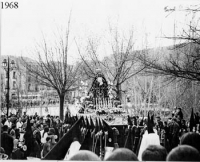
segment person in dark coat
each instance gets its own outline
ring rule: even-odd
[[[42,154],[42,158],[46,156],[47,153],[51,150],[50,145],[51,139],[52,138],[48,137],[46,138],[46,142],[43,146]]]
[[[196,112],[195,117],[195,122],[196,124],[200,124],[200,117],[198,112]]]
[[[1,135],[1,147],[3,147],[5,151],[5,152],[8,156],[10,158],[13,148],[13,140],[14,140],[8,133],[8,126],[6,125],[4,125],[2,129],[3,129],[3,133]]]
[[[47,117],[46,121],[45,121],[49,128],[50,128],[50,123],[51,123],[50,119],[50,115],[47,115]]]
[[[33,137],[34,147],[33,145],[34,148],[30,155],[32,157],[40,158],[41,156],[41,151],[40,144],[39,144],[37,139],[36,138],[37,131],[34,131],[33,133]]]
[[[179,119],[180,120],[184,119],[183,118],[183,116],[182,109],[181,108],[177,108],[176,110],[175,117]]]
[[[177,146],[178,146],[179,142],[179,133],[180,127],[178,123],[177,124],[177,119],[175,118],[173,118],[171,123],[169,125],[169,142],[171,145],[171,149],[172,149]]]
[[[18,141],[20,140],[16,139],[14,141],[14,147],[12,153],[12,159],[18,160],[23,159],[24,159],[24,152],[19,148],[18,147]]]

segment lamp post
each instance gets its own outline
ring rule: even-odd
[[[2,65],[6,72],[7,80],[7,88],[6,86],[7,92],[6,96],[7,110],[7,117],[9,114],[9,98],[10,84],[9,86],[10,82],[10,71],[12,71],[15,67],[15,63],[13,59],[10,63],[10,60],[8,56],[8,59],[4,59],[2,63]]]

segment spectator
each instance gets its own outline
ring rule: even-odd
[[[200,134],[193,132],[189,132],[185,134],[181,137],[180,142],[181,145],[188,145],[193,147],[197,149],[199,152],[200,154]]]
[[[12,123],[10,119],[11,118],[8,118],[5,123],[4,125],[7,125],[9,129],[10,128],[12,127]]]
[[[46,126],[43,131],[40,132],[42,133],[41,135],[42,137],[41,136],[41,141],[43,144],[46,143],[46,139],[48,136],[49,128]]]
[[[80,161],[100,161],[100,159],[97,155],[90,151],[84,150],[82,150],[80,151],[70,158],[69,159],[69,160]]]
[[[198,150],[191,146],[186,145],[182,145],[180,146],[179,146],[171,150],[167,157],[167,161],[200,161],[200,155],[198,151]]]
[[[50,147],[51,138],[49,137],[46,138],[46,143],[44,143],[42,153],[41,152],[43,158],[44,157],[45,157],[47,153],[51,150]]]
[[[27,116],[26,112],[24,112],[23,118],[26,118]]]
[[[9,157],[10,157],[13,149],[13,140],[12,135],[11,137],[8,133],[8,126],[6,125],[4,125],[2,129],[3,129],[3,133],[1,135],[1,147],[3,147],[5,151],[5,152],[8,156]]]
[[[15,139],[14,141],[14,145],[12,153],[12,159],[24,159],[24,154],[22,150],[21,152],[21,149],[17,147],[18,145],[18,139]]]
[[[167,152],[165,148],[163,146],[157,145],[149,145],[146,149],[142,154],[142,161],[165,161],[167,156]]]
[[[36,129],[33,133],[34,147],[33,152],[31,152],[30,156],[38,158],[42,157],[41,156],[41,152],[40,143],[39,145],[37,138],[36,140],[37,135],[37,131]]]
[[[178,146],[179,142],[179,132],[180,128],[178,123],[177,122],[176,118],[173,118],[171,123],[169,125],[169,142],[171,146],[171,149],[177,146]]]
[[[1,120],[2,124],[4,125],[6,121],[7,120],[5,115],[2,115]]]
[[[16,125],[14,124],[12,124],[12,129],[11,129],[9,134],[14,138],[12,139],[16,139],[16,132],[15,134]]]
[[[40,132],[41,126],[40,124],[36,124],[36,128],[35,133],[36,139],[39,145],[41,146],[41,136]]]
[[[175,117],[179,119],[180,120],[184,119],[183,118],[183,114],[181,108],[177,108],[175,113]]]
[[[104,160],[109,161],[138,161],[138,159],[136,155],[131,150],[124,148],[119,148],[115,150]]]
[[[156,128],[159,129],[157,128],[163,129],[164,126],[162,121],[161,120],[160,116],[156,117],[157,120],[156,121]]]
[[[16,128],[20,130],[21,130],[21,128],[23,124],[21,117],[20,117],[16,125]]]
[[[50,128],[50,115],[48,113],[47,117],[46,121],[45,121],[49,128]]]
[[[57,137],[55,134],[55,129],[54,128],[50,128],[48,134],[48,135],[51,139],[50,144],[50,149],[51,149],[56,145],[56,141],[54,141],[58,138]]]
[[[15,129],[16,139],[19,139],[20,137],[20,133],[19,129]]]

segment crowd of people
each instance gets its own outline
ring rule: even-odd
[[[8,157],[8,159],[27,159],[28,156],[32,157],[41,158],[45,156],[53,147],[59,140],[61,134],[61,129],[62,125],[61,121],[58,116],[53,116],[47,115],[45,119],[43,117],[39,117],[36,112],[34,116],[28,116],[25,111],[22,116],[19,116],[12,114],[10,116],[2,115],[1,118],[1,153],[5,153]],[[33,149],[30,150],[32,151],[27,150],[26,144],[31,141],[28,140],[32,135],[33,139],[31,142],[32,142]],[[30,129],[28,129],[28,121],[29,119],[29,123]],[[31,128],[31,132],[29,132],[30,130]]]
[[[162,121],[160,116],[158,116],[154,119],[152,115],[146,119],[142,118],[142,120],[136,117],[129,118],[128,124],[128,128],[141,127],[140,135],[143,137],[139,143],[139,148],[136,152],[131,147],[123,148],[115,145],[113,150],[109,152],[105,152],[105,155],[103,159],[90,150],[79,150],[67,160],[90,160],[94,161],[98,160],[113,161],[181,161],[200,161],[200,137],[199,130],[200,118],[198,113],[192,113],[189,121],[184,120],[181,108],[177,108],[170,118],[166,121]],[[70,118],[65,117],[65,121],[61,121],[59,117],[48,115],[45,117],[41,117],[36,114],[29,117],[24,111],[24,114],[20,116],[19,114],[10,114],[10,116],[2,115],[1,118],[1,153],[5,159],[22,159],[37,158],[41,159],[45,157],[59,141],[70,129],[74,122],[69,120],[74,119],[75,122],[78,117]]]

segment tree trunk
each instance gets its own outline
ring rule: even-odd
[[[64,107],[64,100],[65,94],[61,93],[59,97],[60,97],[60,119],[63,120],[63,115],[64,111],[63,113]]]
[[[121,91],[122,93],[121,88],[121,84],[117,84],[116,87],[117,92],[116,90],[117,96],[117,100],[118,98],[121,102],[122,99],[122,96]]]

